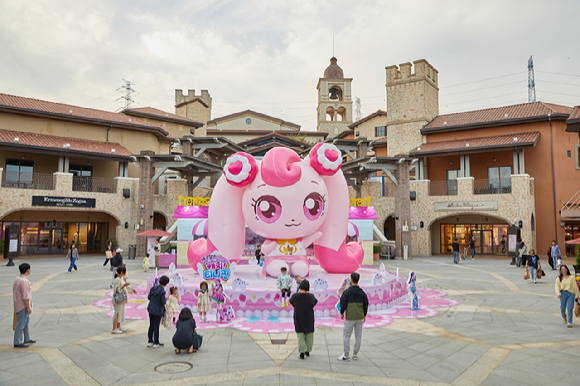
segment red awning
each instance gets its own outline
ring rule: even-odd
[[[150,230],[139,233],[137,233],[137,236],[156,237],[160,237],[173,236],[173,234],[162,230],[156,229],[152,230]]]

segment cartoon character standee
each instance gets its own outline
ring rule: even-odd
[[[190,244],[188,251],[188,261],[194,269],[201,258],[217,250],[231,261],[238,261],[243,253],[246,225],[257,234],[268,239],[261,246],[265,255],[264,272],[271,276],[276,277],[284,265],[292,276],[308,276],[309,266],[306,249],[309,245],[314,244],[314,253],[319,265],[328,273],[350,273],[356,271],[361,265],[364,255],[362,245],[353,242],[345,244],[348,223],[349,201],[347,184],[341,169],[341,153],[333,144],[317,143],[303,161],[293,150],[285,148],[275,148],[267,152],[262,161],[258,163],[250,154],[239,152],[229,157],[224,167],[224,174],[214,188],[209,209],[207,239],[199,239]]]
[[[210,299],[217,304],[216,311],[216,322],[230,322],[235,315],[231,306],[225,307],[225,301],[229,298],[223,289],[220,279],[214,279],[215,283],[211,287],[211,294]]]
[[[419,305],[418,297],[416,291],[416,276],[413,270],[409,273],[409,277],[407,282],[407,286],[408,290],[411,294],[412,301],[412,305],[411,310],[415,311],[420,310]]]

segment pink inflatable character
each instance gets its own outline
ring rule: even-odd
[[[229,157],[224,168],[224,175],[215,186],[210,203],[208,225],[208,239],[198,239],[191,244],[188,250],[188,261],[194,269],[201,258],[217,250],[228,259],[237,260],[242,256],[245,237],[245,224],[259,235],[267,238],[262,247],[266,260],[263,268],[267,274],[275,277],[279,275],[281,267],[286,267],[291,275],[307,276],[309,269],[306,248],[314,243],[315,257],[322,268],[329,273],[351,273],[358,269],[363,259],[363,250],[359,243],[344,243],[348,225],[349,205],[348,188],[341,170],[341,153],[333,144],[319,143],[311,149],[309,155],[303,160],[292,150],[280,147],[269,150],[259,164],[251,155],[239,152]]]

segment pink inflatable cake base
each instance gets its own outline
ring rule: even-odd
[[[256,266],[239,266],[224,289],[230,299],[226,304],[234,309],[236,317],[228,323],[215,323],[216,304],[207,316],[209,323],[201,323],[196,312],[197,294],[201,277],[191,269],[180,269],[173,272],[161,272],[172,279],[177,272],[182,276],[182,284],[176,286],[181,297],[180,307],[191,307],[199,330],[207,330],[229,327],[248,332],[269,333],[293,332],[293,307],[280,307],[280,294],[276,287],[276,279],[265,277],[259,274],[260,268]],[[381,272],[374,269],[362,268],[358,271],[361,275],[360,285],[366,291],[369,298],[369,312],[364,328],[370,328],[390,325],[396,318],[427,318],[438,314],[437,308],[445,308],[459,305],[456,300],[444,298],[448,295],[443,291],[424,289],[418,289],[420,311],[414,311],[410,309],[411,302],[405,287],[405,279],[388,271]],[[337,290],[347,275],[329,274],[314,265],[308,278],[311,284],[311,292],[319,301],[315,308],[316,326],[342,328],[344,323],[339,317],[336,307],[338,300]],[[148,290],[154,281],[154,277],[150,277],[147,285],[136,286],[134,294],[130,294],[125,311],[126,319],[148,319],[147,308],[147,298]],[[113,317],[111,300],[112,292],[108,291],[105,299],[97,300],[92,304],[98,307],[109,308],[106,315]],[[167,288],[174,285],[172,281]]]

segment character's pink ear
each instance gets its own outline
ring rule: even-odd
[[[242,152],[238,152],[228,158],[224,167],[223,171],[225,178],[229,184],[238,187],[244,187],[251,183],[255,178],[258,171],[258,167],[254,157],[249,154]]]
[[[342,160],[340,150],[334,145],[326,143],[319,143],[313,147],[309,153],[310,164],[320,175],[327,176],[332,176],[341,168]]]

